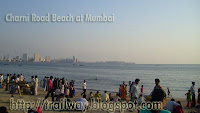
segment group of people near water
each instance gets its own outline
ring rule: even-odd
[[[71,80],[70,82],[66,81],[68,80],[63,78],[60,79],[55,77],[53,80],[53,76],[47,77],[45,76],[43,80],[43,86],[42,84],[43,91],[47,91],[47,96],[46,94],[45,99],[47,99],[49,95],[50,94],[51,94],[52,100],[53,101],[54,101],[54,97],[56,97],[56,100],[60,100],[60,98],[65,98],[63,97],[69,98],[73,98],[75,95],[75,87],[74,89],[75,80]]]
[[[196,107],[196,103],[199,104],[200,104],[200,87],[197,91],[198,95],[197,97],[197,101],[196,102],[195,89],[195,82],[192,82],[192,85],[188,91],[185,95],[186,95],[187,104],[186,107],[189,108]]]
[[[32,87],[31,91],[32,95],[37,95],[38,93],[37,94],[38,90],[38,79],[37,75],[33,76],[31,76],[31,80],[30,82],[26,82],[25,79],[24,75],[22,74],[7,74],[7,75],[6,79],[3,79],[3,74],[0,75],[1,77],[1,87],[5,87],[5,91],[9,91],[11,93],[11,97],[14,97],[15,91],[18,91],[20,97],[22,97],[21,91],[22,92],[20,85],[20,83],[28,86],[29,88],[29,83]]]
[[[51,93],[52,101],[55,101],[54,97],[56,97],[56,101],[58,101],[62,98],[73,98],[75,95],[75,90],[74,86],[75,84],[75,80],[67,81],[67,79],[63,78],[58,78],[51,76],[50,77],[46,76],[40,82],[40,88],[41,86],[43,91],[47,91],[47,93],[44,99],[47,99]],[[182,106],[180,102],[181,101],[176,101],[172,98],[171,100],[166,103],[165,102],[166,97],[166,93],[165,91],[160,84],[160,79],[156,78],[158,79],[155,79],[155,86],[152,91],[150,95],[151,99],[147,101],[155,102],[153,101],[159,101],[163,103],[164,107],[165,108],[159,111],[157,110],[153,110],[149,111],[145,108],[139,111],[141,113],[147,112],[152,113],[171,113],[169,112],[176,113],[183,113]],[[1,87],[5,87],[5,91],[10,91],[12,97],[14,97],[15,90],[17,90],[21,98],[21,92],[19,82],[24,82],[27,84],[31,84],[32,86],[32,94],[34,95],[38,95],[38,79],[37,75],[33,76],[31,76],[31,80],[30,82],[26,82],[23,74],[7,74],[7,75],[6,79],[3,79],[3,74],[0,74],[0,77]],[[87,91],[86,79],[85,81],[84,79],[82,87],[83,92],[81,94],[82,98],[86,98],[89,102],[90,100],[105,101],[105,102],[112,101],[116,102],[119,101],[126,101],[128,95],[127,86],[125,82],[122,83],[119,88],[119,92],[114,96],[106,91],[103,92],[105,93],[99,94],[101,93],[97,90],[95,94],[91,91],[87,96],[86,90]],[[144,86],[139,87],[140,79],[135,79],[135,81],[131,82],[130,80],[129,85],[129,92],[130,100],[132,101],[136,100],[140,103],[141,103],[145,102],[148,97],[144,98]],[[195,93],[195,82],[192,82],[192,85],[186,94],[187,104],[186,106],[189,108],[192,107],[196,107],[196,103],[200,105],[200,89],[198,89],[198,96],[197,102],[196,102]],[[17,83],[14,85],[10,85],[8,84],[12,82],[13,82]],[[168,96],[170,92],[168,87],[168,89]]]

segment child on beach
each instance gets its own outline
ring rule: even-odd
[[[145,101],[144,98],[142,94],[141,93],[138,99],[139,104],[141,104]]]
[[[65,93],[66,96],[64,97],[69,98],[70,91],[68,86],[67,85],[65,92]]]
[[[191,91],[189,89],[188,92],[184,95],[186,95],[187,104],[186,107],[189,108],[191,103],[192,98],[191,100],[191,98],[192,94],[191,96]]]
[[[144,92],[144,88],[142,84],[141,89],[141,94],[145,93]]]

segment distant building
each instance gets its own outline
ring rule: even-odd
[[[10,62],[11,60],[9,54],[8,54],[6,58],[5,59],[5,60]]]
[[[50,56],[46,56],[45,58],[45,62],[50,62],[51,61]]]
[[[0,61],[3,61],[4,59],[3,55],[2,57],[1,55]]]
[[[39,62],[45,62],[45,59],[42,57],[40,57],[39,60]]]
[[[15,61],[20,61],[20,59],[21,61],[20,56],[16,56]]]
[[[74,64],[78,63],[78,59],[74,56],[73,57],[73,62]]]
[[[28,54],[24,53],[26,54],[23,54],[22,60],[23,62],[27,62],[29,58],[28,59]]]
[[[35,53],[34,56],[34,62],[39,62],[40,60],[40,55],[37,53]]]

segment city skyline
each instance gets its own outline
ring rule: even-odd
[[[76,56],[72,56],[71,58],[64,57],[66,58],[51,58],[51,56],[40,56],[40,54],[38,53],[34,53],[34,55],[32,57],[30,56],[26,53],[22,54],[24,55],[17,55],[13,57],[11,57],[8,55],[6,55],[0,56],[0,62],[62,62],[63,60],[63,63],[75,63],[75,64],[79,62],[80,62]]]
[[[200,31],[199,33],[200,25],[200,6],[200,1],[196,0],[192,1],[184,0],[174,0],[164,1],[154,0],[148,1],[142,0],[128,1],[126,2],[118,0],[110,0],[94,1],[90,0],[82,1],[72,0],[60,2],[46,0],[42,1],[37,0],[31,1],[22,0],[21,2],[17,1],[8,1],[1,1],[0,8],[0,56],[8,55],[12,57],[26,53],[33,57],[35,52],[40,53],[41,56],[51,56],[51,58],[70,58],[74,56],[78,57],[80,61],[90,62],[103,61],[116,61],[135,62],[138,64],[200,64]],[[41,16],[47,14],[47,13],[66,16],[70,13],[74,15],[86,14],[99,15],[103,14],[110,15],[114,14],[114,22],[107,23],[105,22],[99,23],[91,22],[83,23],[49,22],[45,23],[37,22],[30,23],[26,22],[15,22],[11,23],[5,21],[5,15],[11,13],[17,15],[36,14]]]

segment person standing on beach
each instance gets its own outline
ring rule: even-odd
[[[124,81],[123,82],[123,83],[120,88],[120,95],[122,100],[126,100],[127,87]]]
[[[191,108],[192,107],[191,100],[191,95],[192,97],[191,92],[189,89],[188,92],[184,95],[186,95],[187,104],[186,107],[189,108],[191,104]]]
[[[52,93],[56,90],[54,90],[52,82],[53,76],[50,76],[50,78],[47,83],[48,91],[47,96],[46,94],[45,98],[46,100],[51,92],[52,101],[54,101],[54,93]]]
[[[20,97],[22,97],[21,94],[20,86],[18,85],[16,85],[16,89],[17,89]],[[17,84],[20,80],[20,75],[18,75],[15,81]]]
[[[9,86],[10,78],[9,74],[7,74],[6,85],[5,91],[8,91],[9,90]]]
[[[83,93],[80,94],[82,95],[86,95],[86,81],[85,79],[82,87],[83,87]]]
[[[130,86],[129,93],[130,91],[130,95],[131,101],[133,99],[132,96],[132,88],[135,83],[136,82],[132,82]]]
[[[20,81],[23,81],[24,79],[24,77],[22,73],[20,76]]]
[[[136,84],[132,85],[131,91],[132,95],[132,100],[140,98],[139,97],[140,93],[139,84],[140,80],[139,79],[135,79],[135,83]]]
[[[170,95],[170,91],[169,87],[167,87],[168,93],[168,98]]]
[[[3,84],[3,74],[0,74],[0,80],[2,86]]]
[[[34,94],[35,95],[39,94],[38,93],[38,78],[36,74],[35,78],[35,82],[34,85],[35,83],[34,87],[35,85],[34,89],[35,87]]]
[[[141,94],[145,93],[144,92],[144,86],[142,84],[141,89]]]
[[[192,82],[192,87],[191,85],[190,89],[192,96],[192,107],[196,107],[196,101],[195,96],[195,92],[194,85],[195,87],[195,82]]]
[[[31,76],[31,82],[33,86],[35,81],[35,80],[34,76]]]
[[[47,77],[45,76],[43,80],[43,84],[42,89],[43,87],[43,91],[46,91],[47,81]]]
[[[197,103],[200,104],[200,87],[198,90],[198,96]]]
[[[156,78],[158,79],[155,79],[155,83],[156,85],[151,93],[152,98],[151,101],[152,102],[156,101],[161,102],[162,105],[165,105],[166,93],[162,87],[160,85],[160,79]],[[156,113],[158,111],[154,110],[151,110],[152,113]]]

